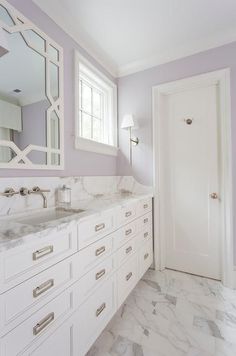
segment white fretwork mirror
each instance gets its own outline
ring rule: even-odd
[[[7,46],[7,50],[2,51],[0,42],[0,168],[39,169],[63,169],[64,163],[64,146],[63,142],[64,134],[63,80],[63,51],[64,50],[7,2],[0,0],[0,27],[1,33],[4,37],[4,42]]]

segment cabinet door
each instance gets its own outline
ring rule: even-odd
[[[84,356],[89,349],[103,330],[114,314],[117,309],[116,306],[116,293],[115,278],[111,277],[91,296],[87,299],[85,303],[81,305],[77,312],[74,316],[74,326],[75,333],[74,331],[75,348],[76,356]]]
[[[138,256],[139,255],[135,254],[134,255],[130,257],[126,263],[118,270],[117,277],[118,303],[118,307],[121,306],[121,305],[135,286],[138,281]]]
[[[25,356],[74,356],[73,349],[73,341],[72,337],[73,329],[73,324],[71,320],[69,320],[58,328],[42,343],[33,349],[32,348],[23,354]]]
[[[139,278],[141,278],[151,265],[153,262],[153,240],[151,239],[149,239],[146,243],[142,245],[140,249],[139,260]]]

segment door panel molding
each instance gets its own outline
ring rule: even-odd
[[[234,277],[233,250],[233,221],[232,198],[233,194],[232,183],[232,154],[231,131],[231,107],[230,84],[230,69],[226,68],[221,70],[199,75],[184,79],[152,87],[153,121],[153,154],[153,176],[155,196],[154,199],[155,204],[154,227],[155,259],[155,268],[161,270],[165,268],[165,257],[166,253],[165,242],[165,237],[163,233],[163,223],[164,219],[162,211],[162,207],[165,203],[165,197],[162,193],[162,187],[164,183],[161,179],[161,173],[165,166],[162,153],[165,148],[162,146],[160,138],[162,126],[161,124],[164,113],[164,102],[167,95],[176,93],[178,92],[211,85],[218,85],[220,125],[219,130],[220,140],[220,155],[221,159],[220,166],[221,215],[222,219],[221,238],[221,279],[224,285],[230,287],[234,286],[233,275]]]

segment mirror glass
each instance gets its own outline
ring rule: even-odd
[[[54,47],[50,45],[49,47],[49,51],[48,51],[50,58],[54,60],[55,61],[59,61],[59,54],[58,50]]]
[[[3,24],[3,31],[8,45],[9,51],[0,57],[0,163],[14,163],[22,165],[32,164],[37,165],[51,165],[55,166],[60,165],[60,106],[59,101],[60,97],[59,86],[59,51],[52,45],[47,45],[47,39],[45,39],[33,29],[23,29],[19,32],[9,33],[6,29],[16,25],[12,18],[9,10],[0,5],[0,21],[7,26],[5,28]],[[45,52],[47,48],[50,60],[46,60]],[[52,108],[56,110],[50,109],[54,102],[58,103]],[[19,18],[17,25],[23,24]]]
[[[5,24],[9,26],[14,26],[15,24],[12,18],[6,8],[4,8],[1,4],[0,7],[0,21],[1,21]]]
[[[31,30],[28,30],[23,32],[25,41],[30,45],[32,44],[36,50],[38,50],[42,52],[45,51],[45,46],[46,44],[44,39],[38,35],[35,31]]]

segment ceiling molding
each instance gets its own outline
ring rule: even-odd
[[[117,79],[118,75],[118,70],[117,66],[113,63],[111,61],[106,54],[102,53],[100,49],[96,46],[90,45],[87,44],[84,39],[82,39],[81,35],[71,21],[70,24],[65,23],[64,18],[64,11],[60,11],[58,7],[57,12],[56,12],[54,7],[50,5],[50,1],[48,1],[42,5],[40,0],[31,0],[48,16],[66,33],[91,57],[100,65],[112,76]]]
[[[55,11],[55,7],[49,1],[43,0],[31,0],[44,12],[78,44],[91,57],[99,64],[114,78],[118,78],[130,75],[160,65],[183,58],[202,52],[228,44],[232,42],[236,41],[236,29],[232,29],[221,33],[215,33],[214,36],[206,37],[204,39],[192,41],[191,43],[188,42],[180,46],[171,48],[148,57],[135,61],[126,64],[118,67],[111,59],[109,55],[104,52],[93,40],[86,36],[83,36],[81,32],[71,20],[69,23],[64,22],[65,18],[66,9],[63,8],[62,4],[58,4],[57,11]]]
[[[164,64],[193,55],[199,53],[225,45],[236,41],[236,30],[234,29],[227,33],[217,34],[217,36],[206,38],[205,39],[191,44],[187,43],[183,46],[177,48],[173,48],[169,51],[159,54],[137,61],[132,62],[126,65],[118,67],[118,78],[130,75],[139,72]]]

